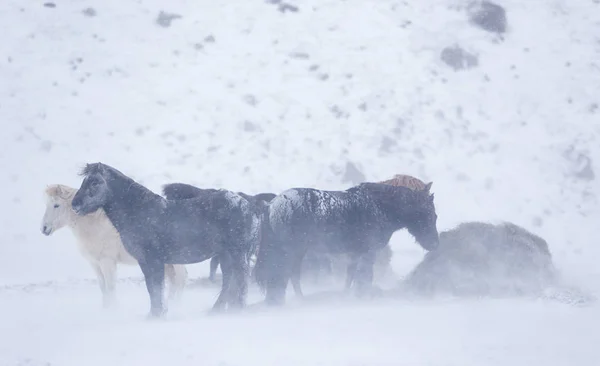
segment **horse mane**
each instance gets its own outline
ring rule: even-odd
[[[46,187],[45,192],[47,196],[52,197],[57,197],[66,200],[71,200],[77,192],[77,189],[65,185],[59,184],[54,184]]]
[[[396,174],[390,179],[379,182],[377,183],[390,185],[400,187],[405,187],[410,188],[414,190],[424,190],[427,188],[427,184],[421,180],[413,176],[400,174]]]
[[[363,182],[356,186],[350,188],[346,192],[356,192],[362,189],[380,192],[392,196],[400,194],[408,198],[413,198],[418,202],[422,202],[426,199],[433,201],[435,195],[425,190],[416,190],[402,185],[398,186],[380,183],[367,182]]]
[[[78,175],[86,177],[93,174],[98,174],[107,177],[107,176],[125,181],[128,185],[126,191],[138,190],[138,191],[147,198],[158,198],[164,201],[164,198],[149,189],[128,176],[124,174],[115,168],[105,164],[99,162],[97,163],[89,163],[84,166]]]
[[[106,173],[113,174],[123,179],[128,180],[134,182],[134,180],[121,172],[117,169],[105,164],[99,162],[97,163],[88,163],[80,170],[79,175],[80,176],[86,177],[90,175],[95,174],[106,175]]]
[[[102,163],[88,163],[82,168],[78,174],[79,176],[86,177],[92,174],[99,173],[101,170]]]

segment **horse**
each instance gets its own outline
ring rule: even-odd
[[[548,244],[545,239],[511,222],[504,222],[497,224],[476,221],[472,222],[463,222],[454,228],[440,233],[440,244],[437,249],[426,254],[422,261],[407,275],[402,284],[401,289],[409,293],[425,296],[433,296],[441,294],[463,297],[504,296],[516,296],[540,294],[548,287],[558,285],[558,272],[553,263]]]
[[[405,187],[410,189],[414,191],[425,191],[429,192],[433,182],[426,183],[419,179],[413,176],[404,174],[396,174],[390,179],[378,182],[376,183],[390,185],[396,187]],[[354,274],[356,270],[356,262],[349,264],[347,271],[346,282],[346,290],[350,289],[353,283]],[[386,254],[389,253],[389,245],[385,245],[388,250],[384,251],[378,252],[380,258],[376,258],[381,261]],[[388,264],[391,257],[391,252],[388,258]]]
[[[375,289],[373,285],[373,266],[376,251],[387,245],[393,233],[405,227],[409,232],[425,250],[434,250],[439,242],[437,227],[437,216],[434,203],[434,195],[429,193],[431,182],[423,191],[377,183],[363,183],[343,191],[326,191],[309,188],[294,188],[286,190],[273,199],[270,204],[268,228],[265,232],[267,236],[261,244],[255,268],[256,280],[259,286],[266,294],[266,304],[271,305],[282,305],[285,301],[285,294],[288,281],[298,273],[305,253],[309,249],[334,253],[348,253],[355,264],[354,269],[358,296],[373,294]],[[298,282],[293,279],[292,285]]]
[[[126,251],[120,238],[119,234],[106,215],[102,208],[85,216],[76,215],[71,208],[72,201],[77,189],[61,184],[48,185],[45,191],[46,201],[46,209],[42,220],[41,231],[45,236],[49,236],[67,225],[75,237],[80,252],[94,270],[102,295],[103,308],[107,308],[113,305],[115,298],[117,264],[133,265],[137,264],[136,260]],[[170,283],[169,299],[179,298],[184,289],[187,278],[187,271],[185,266],[168,264],[165,267],[165,274]]]
[[[339,255],[334,255],[326,253],[319,253],[309,250],[304,260],[305,266],[308,270],[312,270],[318,273],[323,267],[328,274],[332,274],[333,270],[333,263],[338,261],[343,262],[348,262],[348,261],[342,261]],[[378,182],[380,184],[385,184],[398,187],[405,187],[415,191],[420,191],[429,190],[433,182],[427,184],[421,180],[413,176],[402,174],[396,174],[390,179]],[[376,252],[376,265],[385,266],[389,266],[392,253],[390,246],[388,245]],[[345,288],[347,291],[351,289],[356,268],[356,262],[349,261],[349,263],[342,263],[346,265],[346,277]],[[295,289],[297,289],[296,294],[302,296],[299,280],[300,273],[296,273],[291,279]],[[308,257],[310,260],[306,264]]]
[[[211,311],[244,308],[247,295],[247,254],[253,246],[251,235],[252,218],[249,214],[248,201],[236,193],[225,190],[204,193],[194,198],[179,200],[169,200],[153,192],[116,169],[103,163],[89,163],[79,172],[84,178],[78,191],[73,198],[72,207],[76,214],[84,216],[102,208],[119,233],[125,249],[137,260],[143,273],[150,300],[149,318],[163,317],[167,311],[163,304],[164,264],[189,264],[201,262],[219,254],[223,275],[222,288]]]
[[[171,183],[169,184],[163,185],[162,190],[164,197],[170,200],[185,199],[190,199],[207,192],[214,192],[218,190],[210,188],[200,188],[184,183]],[[256,195],[249,195],[242,192],[236,192],[241,196],[251,203],[251,209],[258,220],[262,218],[268,204],[276,195],[272,193],[260,193]],[[209,280],[214,283],[216,281],[215,277],[219,264],[219,256],[217,255],[211,258],[209,273]],[[254,255],[257,248],[254,248],[252,255]],[[260,233],[255,234],[260,236]]]

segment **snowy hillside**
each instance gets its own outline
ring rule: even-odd
[[[440,231],[467,220],[512,221],[547,239],[558,268],[586,288],[600,291],[600,248],[596,231],[600,216],[600,4],[597,0],[563,1],[496,0],[506,11],[506,32],[487,31],[468,18],[475,10],[464,0],[396,1],[387,0],[177,1],[66,1],[40,2],[8,0],[0,1],[0,74],[1,174],[0,255],[0,285],[57,280],[93,278],[93,273],[76,251],[74,240],[67,228],[47,238],[40,233],[46,184],[59,183],[79,187],[78,171],[86,162],[108,163],[157,192],[162,184],[177,181],[256,193],[302,186],[341,190],[365,180],[378,181],[403,172],[433,182]],[[404,275],[424,254],[404,231],[393,236],[395,271]],[[483,364],[484,357],[452,358],[449,364]],[[145,312],[146,293],[139,290],[134,314]],[[207,263],[190,267],[191,277],[207,276]],[[331,364],[365,364],[366,351],[353,363],[332,359]],[[140,276],[137,267],[121,268],[119,274]],[[561,309],[544,309],[540,318],[561,314]],[[212,301],[211,292],[205,306],[186,303],[187,309],[204,309]],[[566,336],[584,322],[580,312]],[[410,365],[431,360],[414,353]],[[98,293],[91,291],[88,306],[96,304]],[[19,300],[4,302],[10,313]],[[516,310],[515,316],[529,317],[529,310]],[[124,320],[133,321],[130,313],[122,310]],[[215,330],[198,325],[198,333]],[[297,364],[316,364],[303,357]],[[374,364],[396,364],[388,358]],[[557,364],[570,364],[564,356]],[[62,304],[47,311],[61,310]]]

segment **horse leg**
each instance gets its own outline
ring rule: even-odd
[[[287,283],[287,279],[278,279],[271,282],[268,287],[266,292],[265,301],[267,305],[274,306],[280,306],[285,304],[285,299]]]
[[[333,260],[330,255],[324,257],[323,262],[324,271],[327,275],[328,276],[332,276],[333,274],[333,267],[332,260]]]
[[[272,253],[271,254],[276,260],[269,264],[269,279],[267,282],[267,287],[265,299],[266,304],[270,306],[280,306],[285,305],[287,284],[290,278],[291,262],[290,253],[286,254],[284,250],[280,247],[271,248]]]
[[[345,286],[345,290],[348,291],[350,290],[354,281],[357,269],[358,264],[357,264],[356,260],[352,260],[352,262],[348,265]]]
[[[175,278],[175,272],[172,264],[166,264],[164,265],[165,271],[165,283],[169,282],[169,300],[173,299],[174,293],[174,287],[173,285],[175,281],[174,276]]]
[[[303,294],[301,286],[301,280],[302,266],[304,254],[302,254],[293,259],[292,267],[291,282],[295,293],[297,297],[303,298]]]
[[[360,258],[358,255],[354,254],[350,254],[349,256],[349,260],[350,262],[347,267],[346,276],[345,287],[345,291],[348,292],[350,291],[355,279],[357,270],[358,270],[358,263]]]
[[[232,269],[234,282],[235,286],[230,291],[231,296],[230,303],[230,307],[235,307],[239,309],[245,307],[248,289],[248,262],[245,255],[242,251],[231,254],[232,262]]]
[[[116,261],[112,259],[108,258],[103,258],[99,264],[100,271],[102,272],[104,279],[104,289],[105,287],[103,302],[103,308],[109,308],[114,304],[115,300],[116,276],[117,266]]]
[[[333,276],[332,261],[332,255],[324,253],[322,256],[318,257],[318,268],[315,281],[317,283],[322,283],[322,280],[328,281]]]
[[[175,279],[174,277],[175,282],[174,287],[176,290],[175,295],[175,299],[180,299],[182,295],[186,285],[188,274],[187,268],[183,265],[174,265],[173,267],[175,274]]]
[[[227,304],[230,297],[230,293],[231,279],[233,274],[232,265],[232,258],[228,252],[224,252],[219,254],[219,259],[221,267],[222,277],[222,286],[221,291],[215,303],[212,308],[212,311],[219,311],[224,309]]]
[[[217,255],[213,257],[212,256],[210,263],[210,269],[209,276],[209,280],[214,283],[216,281],[215,278],[216,272],[219,265],[219,256]]]
[[[371,250],[360,256],[357,267],[355,271],[355,275],[359,275],[356,277],[357,283],[357,293],[360,298],[366,295],[374,295],[379,292],[373,285],[373,273],[375,258],[375,252]]]
[[[139,264],[145,278],[146,287],[150,297],[151,309],[148,317],[156,318],[165,315],[167,311],[163,303],[164,280],[165,274],[165,265],[158,258],[147,258],[143,261],[140,261]]]
[[[90,262],[91,265],[93,269],[96,274],[97,279],[100,290],[101,290],[103,303],[103,307],[106,308],[107,298],[106,290],[106,286],[103,272],[102,271],[100,265],[100,263],[94,262]]]
[[[165,264],[165,277],[169,282],[169,300],[173,300],[178,301],[182,294],[187,278],[187,271],[184,265]]]

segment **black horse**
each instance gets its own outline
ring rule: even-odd
[[[164,185],[162,190],[163,196],[170,200],[175,200],[188,199],[203,195],[209,192],[215,192],[219,190],[210,188],[206,189],[193,186],[188,184],[180,183],[172,183]],[[252,212],[258,219],[262,220],[268,204],[276,195],[271,193],[261,193],[253,196],[240,192],[236,192],[241,196],[247,200],[250,204],[250,208]],[[211,258],[210,264],[209,279],[211,282],[215,282],[215,277],[219,264],[219,256],[217,255]],[[251,254],[255,254],[256,248],[254,247]],[[254,235],[261,235],[258,233]],[[261,228],[255,228],[259,230]]]
[[[408,188],[376,183],[363,183],[344,191],[324,191],[306,188],[296,188],[285,191],[272,200],[270,204],[268,230],[259,250],[255,273],[257,282],[262,289],[266,291],[266,302],[271,305],[284,304],[288,280],[300,272],[299,268],[306,251],[311,248],[332,253],[349,253],[354,264],[348,271],[356,282],[359,295],[365,295],[372,287],[375,252],[386,245],[395,231],[405,228],[411,233],[424,249],[431,250],[437,247],[439,239],[436,223],[437,217],[435,210],[433,194],[429,193],[431,183],[422,191],[414,191]]]
[[[154,193],[110,166],[100,163],[86,165],[80,175],[86,176],[72,202],[73,210],[80,215],[86,215],[102,207],[119,233],[125,248],[138,262],[144,275],[151,302],[150,316],[156,317],[166,313],[163,303],[164,275],[164,264],[188,264],[201,262],[219,254],[223,273],[222,288],[212,310],[221,310],[226,306],[239,308],[244,307],[247,293],[247,253],[253,246],[251,235],[252,218],[249,214],[249,202],[236,193],[224,190],[206,192],[193,198],[180,200],[168,200]]]

